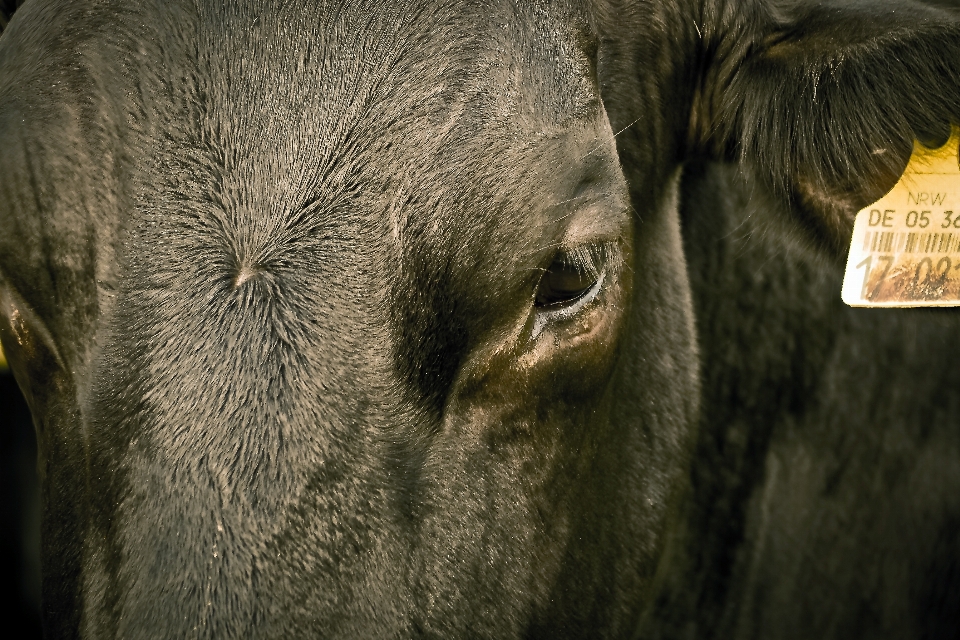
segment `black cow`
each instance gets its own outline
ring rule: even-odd
[[[19,9],[0,40],[0,311],[3,345],[32,411],[37,429],[43,504],[43,617],[50,637],[853,637],[932,637],[956,634],[960,588],[960,390],[957,384],[958,322],[954,313],[851,311],[840,306],[838,275],[854,212],[886,191],[900,175],[915,137],[938,140],[960,116],[960,19],[914,2],[818,3],[669,0],[570,2],[36,2]],[[740,159],[740,171],[713,163]]]

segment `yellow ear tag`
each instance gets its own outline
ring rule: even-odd
[[[850,306],[871,307],[960,306],[960,161],[958,155],[960,128],[954,126],[948,143],[938,149],[929,149],[917,143],[903,175],[889,193],[857,214],[842,289],[842,300]]]

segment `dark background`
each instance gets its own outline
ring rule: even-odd
[[[0,370],[0,573],[0,619],[16,638],[37,638],[41,637],[39,615],[40,584],[39,537],[39,490],[36,472],[36,446],[33,428],[28,409],[8,368]]]

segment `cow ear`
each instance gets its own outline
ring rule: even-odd
[[[34,416],[41,415],[38,411],[47,401],[47,396],[53,387],[54,376],[66,370],[53,337],[45,324],[14,288],[0,277],[0,342],[9,365]]]
[[[783,196],[791,198],[793,206],[839,248],[847,244],[856,212],[882,196],[896,183],[910,157],[914,139],[936,147],[946,141],[952,123],[960,123],[960,15],[912,2],[823,2],[764,9],[740,20],[740,27],[726,33],[736,41],[717,48],[728,52],[706,71],[714,86],[703,94],[703,103],[698,105],[700,130],[692,132],[704,146],[729,159],[736,158]]]

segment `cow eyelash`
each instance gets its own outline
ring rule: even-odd
[[[576,247],[569,250],[559,252],[554,258],[554,262],[573,268],[586,275],[598,278],[606,261],[606,244],[589,244]]]

